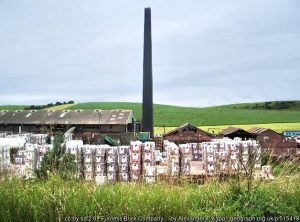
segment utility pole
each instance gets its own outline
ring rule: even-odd
[[[100,124],[101,117],[101,113],[99,112],[97,112],[99,118],[99,122],[98,135],[98,144],[100,144],[100,132],[101,122]]]

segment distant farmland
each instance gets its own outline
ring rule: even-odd
[[[0,105],[0,110],[22,110],[26,108],[28,106],[22,105],[2,105],[1,107]]]
[[[236,125],[238,124],[230,125],[224,125],[204,126],[198,126],[203,130],[212,133],[220,133],[222,130],[227,128],[228,127],[234,127],[241,128],[245,130],[248,130],[254,127],[259,127],[271,129],[279,133],[281,133],[286,130],[300,130],[300,123],[269,123],[265,124],[246,124]],[[165,127],[154,127],[154,133],[157,134],[163,134],[164,132],[168,132],[177,127],[173,127],[167,126]]]
[[[229,125],[238,124],[236,125],[253,124],[276,123],[300,123],[300,110],[260,110],[227,108],[226,106],[202,108],[182,107],[177,106],[161,105],[156,104],[154,107],[154,116],[155,126],[178,126],[187,122],[191,123],[198,126],[206,126]],[[69,109],[132,109],[138,119],[141,119],[141,109],[142,105],[138,103],[85,103],[79,104],[69,107]]]
[[[277,130],[286,129],[291,129],[279,126],[282,123],[300,123],[300,101],[293,101],[293,105],[289,108],[285,109],[275,110],[276,106],[275,102],[268,103],[268,109],[264,109],[265,103],[257,103],[237,104],[204,108],[183,107],[154,104],[154,119],[156,127],[168,126],[169,127],[175,127],[188,122],[198,126],[209,126],[206,128],[210,128],[214,126],[261,124],[268,124],[272,123]],[[129,109],[133,110],[137,119],[141,120],[142,112],[142,103],[109,102],[91,102],[87,103],[83,103],[65,106],[54,106],[49,109],[63,109],[65,108],[74,110],[77,109]],[[0,107],[0,109],[21,109],[26,106],[6,106],[4,107]]]

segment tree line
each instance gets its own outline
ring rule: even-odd
[[[39,110],[52,107],[54,106],[63,105],[70,104],[74,104],[74,101],[69,101],[67,102],[65,101],[63,102],[49,103],[45,105],[31,105],[27,107],[23,108],[26,110]]]

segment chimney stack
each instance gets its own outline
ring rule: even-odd
[[[145,8],[144,33],[144,46],[143,69],[143,96],[142,119],[142,130],[145,132],[150,132],[151,138],[153,138],[153,91],[152,68],[152,48],[151,25],[151,8]]]

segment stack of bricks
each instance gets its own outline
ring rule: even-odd
[[[143,175],[145,179],[146,183],[154,183],[155,181],[156,172],[155,165],[156,161],[155,160],[155,142],[144,142],[142,146],[142,163],[143,163],[142,167]]]
[[[41,168],[41,165],[45,154],[49,152],[52,148],[52,145],[48,144],[44,144],[42,145],[38,145],[37,148],[37,156],[36,160],[37,158],[36,168],[39,169]],[[76,163],[76,158],[75,161]]]
[[[255,166],[256,169],[260,169],[262,167],[261,164],[261,148],[258,141],[252,141],[253,151],[254,149],[253,153],[254,152],[256,161]]]
[[[105,160],[106,150],[110,147],[107,145],[100,145],[95,148],[95,160],[94,158],[95,164],[94,173],[95,177],[95,181],[98,183],[100,183],[106,181],[107,178],[106,173],[106,158]]]
[[[158,159],[160,160],[159,163],[159,165],[156,165],[156,174],[159,176],[164,176],[168,175],[168,156],[166,151],[162,152],[161,152]]]
[[[238,151],[237,144],[233,142],[231,142],[228,144],[228,148],[229,164],[229,170],[231,173],[235,173],[238,172],[239,168],[238,159]]]
[[[174,177],[175,177],[179,176],[180,170],[180,164],[179,155],[180,157],[179,151],[179,147],[174,143],[170,142],[167,144],[167,148],[168,164],[168,172],[169,176]]]
[[[190,161],[194,160],[193,159],[193,152],[191,144],[181,144],[180,146],[179,144],[181,156],[181,172],[186,175],[189,175],[190,173]]]
[[[141,158],[142,146],[142,142],[138,141],[132,141],[130,145],[130,180],[134,182],[138,182],[140,180],[141,176]]]
[[[93,156],[93,150],[91,146],[89,145],[84,145],[83,152],[85,153],[83,154],[84,160],[84,171],[85,179],[88,180],[92,180],[93,178],[93,163],[94,165]]]
[[[117,164],[118,155],[117,151],[117,147],[111,147],[107,148],[107,159],[106,157],[107,165],[107,179],[109,183],[115,183],[117,180],[118,165]]]
[[[255,160],[254,166],[256,169],[260,169],[261,167],[260,159],[261,155],[261,150],[259,145],[257,141],[253,141],[249,140],[247,141],[241,141],[239,146],[240,148],[240,152],[239,150],[240,155],[239,157],[240,159],[241,171],[243,171],[245,170],[245,166],[248,167],[252,164],[251,162],[251,158],[254,162]]]
[[[192,151],[192,160],[189,160],[190,158],[187,158],[188,160],[184,162],[188,162],[188,167],[184,167],[190,171],[184,173],[193,176],[197,176],[206,174],[205,167],[206,169],[206,164],[204,160],[202,159],[204,158],[203,151],[203,145],[200,143],[189,143],[191,144],[187,144],[191,147]],[[188,152],[189,151],[191,149],[187,149]]]
[[[256,169],[260,168],[261,149],[259,142],[250,140],[244,141],[238,138],[234,139],[223,138],[221,139],[214,139],[209,142],[182,144],[178,147],[174,142],[164,141],[163,148],[163,152],[155,151],[155,142],[147,142],[133,141],[130,146],[111,147],[107,145],[83,145],[82,141],[76,140],[66,141],[66,152],[75,156],[75,161],[77,165],[77,174],[78,178],[82,176],[87,180],[95,180],[97,184],[102,184],[107,180],[113,183],[117,181],[125,182],[130,181],[137,182],[143,180],[147,183],[152,183],[156,181],[156,176],[162,177],[167,176],[176,177],[181,172],[186,175],[194,176],[201,175],[218,175],[218,173],[227,173],[229,174],[245,172],[245,166],[255,164]],[[0,155],[0,159],[3,164],[15,171],[18,176],[29,178],[33,177],[34,169],[40,169],[43,157],[47,153],[52,149],[52,145],[42,144],[33,144],[25,143],[20,148],[14,158],[16,164],[10,164],[10,155],[9,146],[2,146],[2,155]]]
[[[156,167],[154,166],[150,166],[146,168],[145,173],[145,182],[148,183],[155,183],[156,181]]]
[[[228,157],[228,150],[227,150],[224,142],[220,141],[220,143],[218,145],[218,149],[216,153],[217,160],[219,172],[222,173],[227,173],[228,171],[229,160]]]
[[[190,145],[192,148],[193,161],[202,161],[202,155],[200,154],[200,150],[199,148],[200,144],[196,143],[191,143]]]
[[[25,149],[21,149],[17,151],[17,155],[14,158],[16,166],[15,167],[16,175],[21,178],[22,177],[26,176],[26,172],[25,159],[25,154],[26,150]]]
[[[128,182],[129,180],[129,160],[130,156],[129,155],[129,146],[121,146],[119,147],[118,148],[118,170],[119,180],[122,182]]]
[[[25,147],[25,175],[27,179],[34,177],[34,172],[36,168],[37,156],[37,144],[26,144]]]
[[[216,147],[217,147],[216,143],[212,143],[208,142],[209,143],[204,144],[204,153],[205,169],[207,173],[207,174],[211,175],[215,173],[216,167]]]

